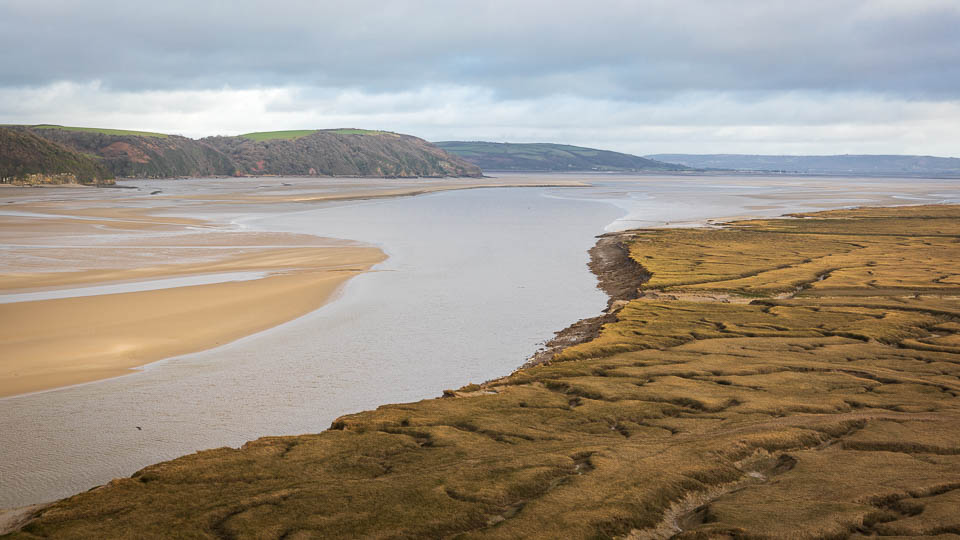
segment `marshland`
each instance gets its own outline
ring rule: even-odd
[[[16,433],[18,444],[4,447],[4,477],[19,486],[6,492],[8,508],[44,502],[125,476],[135,476],[50,508],[26,531],[82,534],[84,516],[102,526],[84,497],[107,509],[138,494],[173,498],[114,530],[115,535],[134,535],[133,523],[162,525],[181,501],[212,501],[210,507],[188,509],[195,532],[279,530],[326,534],[333,530],[421,535],[466,532],[552,536],[548,524],[588,535],[646,534],[659,527],[764,527],[764,523],[714,520],[728,498],[746,486],[770,490],[768,479],[802,462],[823,474],[823,451],[893,452],[890,467],[899,470],[904,448],[934,462],[897,494],[940,490],[926,480],[950,472],[953,375],[956,208],[925,206],[796,215],[782,219],[735,219],[739,216],[778,216],[796,209],[960,200],[948,181],[713,177],[505,176],[497,180],[505,187],[370,199],[383,185],[286,185],[281,181],[207,184],[206,193],[188,184],[142,180],[106,199],[44,201],[34,190],[6,208],[8,215],[37,224],[34,238],[6,248],[21,257],[80,255],[91,236],[46,240],[49,227],[93,226],[110,238],[96,249],[129,258],[159,242],[171,257],[207,257],[225,239],[253,250],[374,249],[388,257],[340,288],[332,303],[309,315],[208,351],[165,360],[123,377],[3,399],[5,433]],[[515,371],[563,326],[600,314],[607,307],[600,335]],[[826,531],[863,527],[863,519],[886,523],[893,510],[854,498],[825,501],[827,505],[861,504],[816,525]],[[338,513],[353,484],[377,507],[387,500],[423,501],[358,521],[363,512]],[[598,271],[602,293],[586,264],[598,235],[622,254]],[[222,283],[250,287],[291,269],[254,266],[260,274]],[[850,471],[849,493],[888,496]],[[540,517],[535,508],[555,508],[558,500],[570,505],[567,519]],[[639,269],[611,288],[608,277],[625,265]],[[692,203],[711,189],[719,193],[707,210]],[[157,461],[226,444],[179,460],[141,469]],[[93,267],[84,284],[115,275]],[[892,435],[912,434],[904,447],[892,447]],[[261,521],[260,500],[269,500],[270,521]],[[301,523],[300,515],[325,515],[321,523]],[[148,285],[137,294],[175,292]],[[75,296],[80,303],[119,295]],[[447,216],[445,229],[434,227],[438,211]]]

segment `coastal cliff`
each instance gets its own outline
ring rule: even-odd
[[[347,129],[252,133],[233,137],[218,136],[196,140],[181,136],[147,132],[93,128],[79,128],[51,125],[7,126],[2,137],[7,140],[29,139],[36,146],[37,140],[53,144],[62,155],[54,156],[48,151],[43,158],[27,162],[30,172],[41,175],[73,174],[79,178],[92,178],[91,170],[102,171],[97,178],[159,178],[268,175],[282,176],[452,177],[479,177],[483,174],[479,168],[417,137],[389,132]],[[24,152],[8,152],[4,146],[3,163]],[[12,166],[25,166],[19,161]]]
[[[14,130],[0,127],[0,183],[9,184],[84,184],[89,185],[112,184],[114,176],[106,167],[95,158],[76,151],[28,132]]]
[[[723,538],[732,537],[857,538],[875,535],[930,535],[960,532],[956,508],[960,501],[960,298],[960,206],[920,206],[845,210],[731,223],[722,228],[629,231],[600,239],[610,248],[592,253],[605,288],[619,291],[598,329],[555,349],[532,365],[500,379],[444,392],[444,398],[392,405],[339,418],[322,434],[257,439],[238,449],[213,449],[159,464],[39,510],[13,538],[81,537],[158,538],[175,534],[200,538],[414,537],[571,538]]]
[[[97,157],[100,163],[117,177],[134,178],[150,178],[229,175],[234,171],[231,161],[214,148],[202,142],[180,136],[143,132],[128,132],[116,130],[100,130],[72,129],[55,126],[44,126],[30,129],[32,133],[80,152]]]
[[[202,140],[221,151],[233,161],[238,175],[299,175],[409,177],[478,177],[482,175],[480,168],[448,153],[420,138],[391,132],[351,129],[253,133],[236,137],[209,137]]]

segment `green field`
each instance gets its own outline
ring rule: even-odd
[[[284,131],[256,132],[240,135],[240,137],[256,141],[281,140],[291,140],[312,134],[319,130],[286,130]]]
[[[389,132],[377,130],[371,130],[351,128],[341,128],[339,129],[324,130],[332,133],[344,135],[348,134],[365,135],[370,135],[385,134]]]
[[[112,135],[121,135],[142,136],[164,138],[169,136],[166,134],[152,132],[128,130],[100,128],[61,126],[56,125],[35,125],[29,126],[33,129],[57,129],[69,131],[97,133]]]
[[[370,135],[387,133],[382,131],[348,128],[340,129],[318,130],[291,130],[247,133],[239,136],[244,138],[256,141],[283,140],[292,140],[316,133],[320,131],[341,135]]]

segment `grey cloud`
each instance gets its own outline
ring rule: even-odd
[[[264,130],[328,127],[362,127],[416,134],[430,140],[472,139],[523,142],[561,142],[638,153],[674,152],[735,153],[901,153],[955,155],[960,143],[955,126],[960,125],[960,101],[925,101],[910,99],[893,99],[877,95],[791,92],[774,96],[703,93],[682,94],[656,103],[646,103],[563,96],[514,100],[500,99],[487,89],[460,86],[426,87],[411,92],[377,93],[309,88],[278,88],[251,90],[114,91],[91,85],[64,83],[37,89],[0,89],[0,118],[21,123],[55,123],[139,129],[199,136]]]
[[[775,92],[788,90],[859,91],[928,98],[956,99],[960,94],[960,4],[949,1],[886,2],[881,0],[640,2],[611,0],[589,2],[425,1],[283,2],[155,2],[6,0],[0,10],[0,86],[38,86],[57,81],[99,81],[114,89],[244,88],[288,85],[306,87],[352,87],[371,92],[401,91],[431,85],[471,85],[490,89],[504,99],[560,94],[631,100],[654,100],[682,91]]]

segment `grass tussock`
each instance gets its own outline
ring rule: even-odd
[[[722,230],[634,231],[629,253],[653,274],[649,285],[663,294],[630,301],[594,340],[562,351],[553,360],[490,383],[448,391],[447,398],[397,405],[343,417],[321,435],[261,438],[238,450],[218,448],[149,467],[131,477],[54,504],[14,537],[216,538],[413,537],[501,538],[732,537],[835,538],[881,535],[934,535],[960,532],[956,509],[960,501],[960,270],[960,208],[953,206],[850,210],[806,215],[798,219],[742,221]]]

